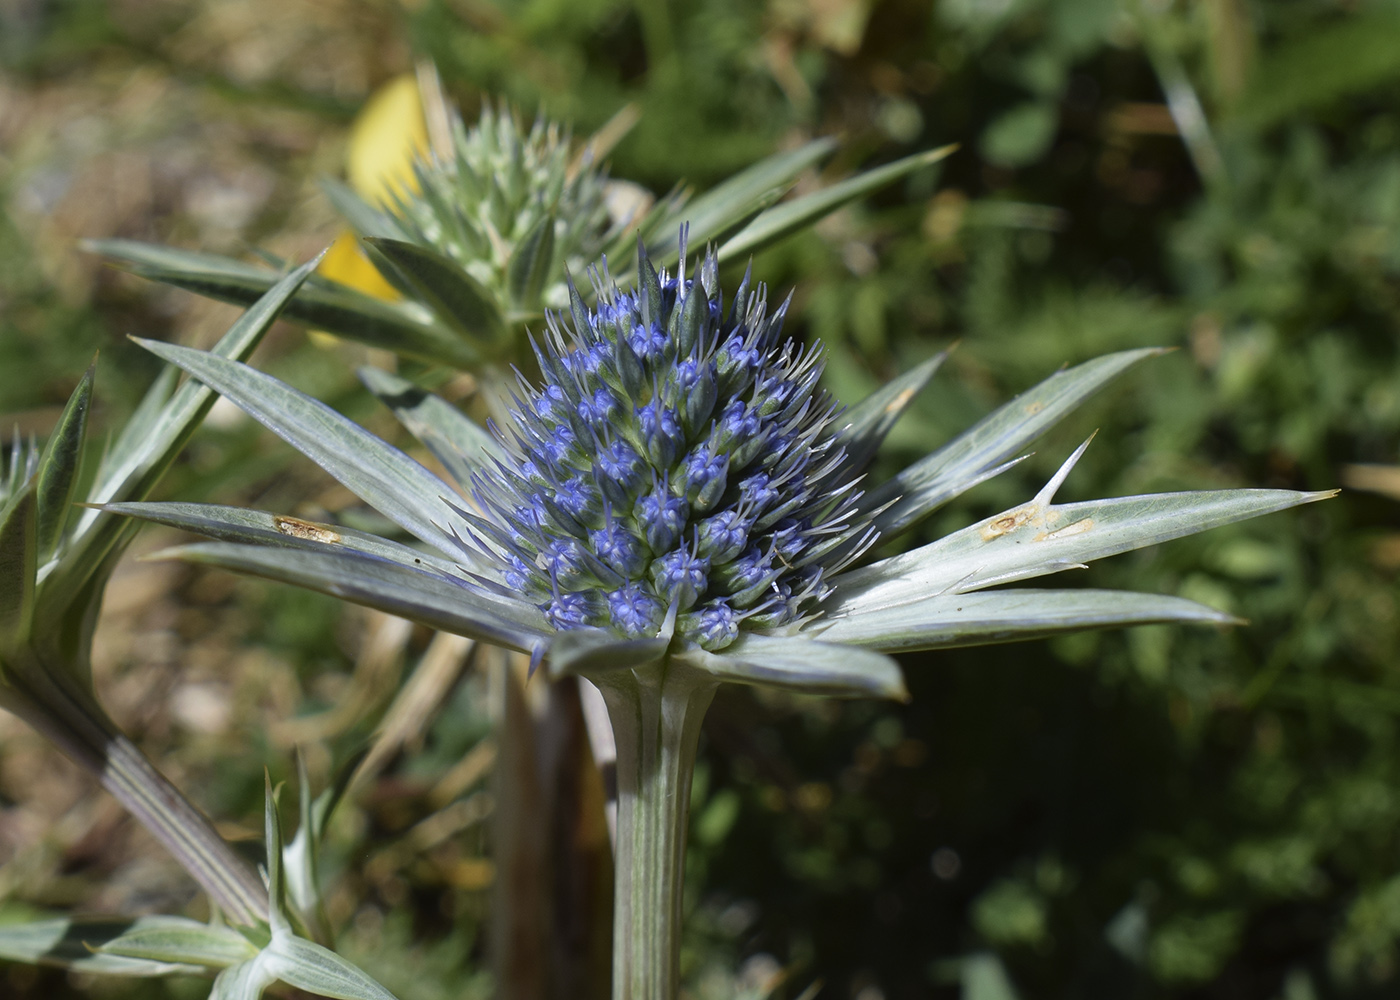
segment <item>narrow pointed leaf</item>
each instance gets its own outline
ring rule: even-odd
[[[45,448],[36,473],[37,535],[38,551],[47,555],[53,552],[69,515],[81,460],[94,378],[94,367],[90,366],[71,395]]]
[[[850,202],[873,192],[917,170],[939,162],[957,149],[954,144],[907,157],[884,166],[872,169],[789,202],[777,205],[763,212],[719,248],[718,254],[721,262],[753,254],[828,215]]]
[[[381,237],[371,237],[364,240],[376,265],[389,278],[396,273],[411,295],[430,309],[438,319],[465,337],[491,342],[500,339],[504,322],[489,293],[455,261],[419,244]]]
[[[395,996],[356,966],[330,950],[305,939],[287,935],[276,937],[264,954],[268,969],[279,980],[299,989],[336,1000],[396,1000]]]
[[[1104,590],[1012,590],[930,596],[881,610],[861,612],[825,618],[810,633],[819,641],[860,645],[890,653],[1027,640],[1073,631],[1156,623],[1182,623],[1220,625],[1239,624],[1235,617],[1194,602],[1173,596]]]
[[[155,487],[215,401],[216,393],[191,379],[160,404],[169,382],[159,378],[138,410],[141,437],[123,434],[118,443],[119,460],[104,462],[104,470],[88,496],[96,502],[143,499]],[[94,510],[86,510],[75,521],[63,558],[42,583],[45,613],[62,615],[88,584],[98,567],[115,565],[108,557],[132,538],[130,523]],[[235,322],[213,349],[213,356],[242,359],[251,353],[317,264],[315,259],[287,275]],[[55,627],[53,622],[45,621],[44,629]]]
[[[0,510],[0,650],[24,642],[30,634],[33,623],[37,566],[37,507],[34,484],[32,480]]]
[[[203,543],[166,550],[154,556],[218,566],[293,584],[413,620],[433,628],[527,652],[553,635],[542,613],[531,606],[491,595],[465,584],[455,584],[378,559],[344,551],[320,553],[295,549],[267,548],[226,543]]]
[[[411,548],[367,532],[239,507],[179,502],[147,502],[105,505],[103,509],[119,514],[170,526],[225,541],[317,551],[342,549],[391,562],[409,569],[455,578],[460,577],[462,569],[457,563],[430,552]]]
[[[292,840],[282,851],[282,861],[286,874],[287,889],[293,904],[300,912],[304,920],[314,918],[315,922],[324,927],[324,909],[321,903],[319,887],[319,858],[320,842],[314,815],[315,804],[311,792],[310,778],[305,756],[298,747],[295,752],[298,781],[299,823]]]
[[[360,237],[383,237],[407,240],[408,236],[392,215],[370,205],[345,184],[330,178],[322,178],[319,183],[323,192],[336,210]]]
[[[721,238],[755,213],[780,198],[802,172],[828,156],[838,145],[832,138],[821,138],[810,142],[796,150],[772,155],[756,163],[680,207],[668,222],[688,222],[690,243],[697,246]],[[668,264],[678,256],[679,246],[675,226],[668,224],[666,235],[647,247],[658,264]]]
[[[281,784],[274,788],[269,774],[265,771],[265,838],[269,907],[269,923],[272,933],[274,946],[279,938],[291,934],[290,926],[285,913],[285,883],[283,865],[283,855],[284,847],[278,802]]]
[[[948,356],[946,350],[887,383],[847,410],[836,422],[843,425],[833,436],[834,444],[845,449],[846,457],[842,466],[843,476],[862,469],[871,461],[883,441],[910,403],[925,386]]]
[[[508,265],[507,284],[511,301],[516,309],[532,310],[537,308],[546,283],[553,273],[556,220],[552,212],[541,218],[515,247]]]
[[[249,366],[184,347],[139,340],[147,349],[180,367],[233,402],[309,458],[386,517],[445,554],[452,556],[460,550],[440,524],[447,522],[450,512],[444,500],[457,497],[453,489],[416,461],[317,400]]]
[[[827,615],[861,615],[926,599],[932,595],[957,594],[1082,566],[1091,561],[1332,496],[1326,493],[1242,489],[1238,490],[1157,494],[1057,505],[1034,502],[994,516],[923,547],[835,577],[836,592],[826,606]]]
[[[482,362],[482,353],[415,303],[390,303],[337,282],[313,276],[285,308],[285,318],[407,356],[466,368]],[[252,305],[282,277],[274,270],[223,257],[189,252],[127,240],[98,240],[85,242],[85,248],[116,260],[132,273],[236,305]]]
[[[470,489],[473,473],[493,459],[506,459],[505,452],[491,435],[450,403],[395,375],[376,368],[364,367],[357,372],[362,382],[376,397],[393,411],[405,428],[427,447],[459,484]]]
[[[110,488],[117,470],[130,467],[137,461],[136,456],[148,448],[150,439],[158,432],[165,410],[176,391],[182,374],[176,367],[165,365],[152,383],[133,413],[103,456],[95,480],[94,496]]]
[[[179,963],[218,968],[229,967],[256,957],[259,949],[240,933],[230,927],[213,925],[174,916],[149,916],[133,921],[130,927],[111,939],[99,944],[89,941],[87,945],[100,954],[168,963]]]
[[[124,976],[155,977],[178,973],[198,973],[204,971],[201,966],[106,954],[93,950],[151,919],[81,919],[64,917],[20,924],[0,925],[0,960],[64,967],[85,972]]]
[[[559,678],[576,675],[588,677],[600,673],[633,668],[658,661],[664,657],[670,642],[669,637],[637,640],[624,640],[606,631],[590,629],[572,629],[559,632],[550,644],[547,656],[551,678]]]
[[[749,633],[715,654],[694,647],[676,655],[680,661],[707,672],[720,680],[790,689],[805,693],[844,697],[881,697],[907,700],[908,696],[899,667],[891,657],[870,650],[801,638],[763,636]]]
[[[1012,458],[1101,387],[1143,359],[1165,353],[1161,348],[1147,348],[1110,354],[1057,373],[994,411],[955,439],[909,467],[867,495],[861,505],[868,510],[890,504],[874,521],[884,537],[896,535],[984,478],[986,474]]]

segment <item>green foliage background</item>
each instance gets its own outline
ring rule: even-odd
[[[327,3],[299,12],[268,3],[122,2],[10,0],[0,4],[0,403],[38,428],[101,346],[101,390],[113,415],[133,400],[152,367],[119,339],[130,330],[196,336],[228,316],[69,261],[74,236],[136,236],[225,251],[242,239],[302,253],[335,235],[310,179],[336,170],[345,125],[370,88],[425,54],[466,107],[495,94],[593,130],[632,100],[642,120],[612,156],[613,174],[663,192],[684,179],[704,185],[765,153],[818,133],[846,138],[831,174],[953,141],[964,144],[937,177],[919,177],[761,256],[754,268],[771,286],[797,288],[793,329],[830,345],[829,387],[848,400],[956,339],[961,346],[887,446],[907,460],[1061,365],[1135,345],[1174,345],[1043,443],[1036,457],[939,515],[930,537],[1026,498],[1084,435],[1102,429],[1062,495],[1074,498],[1211,486],[1338,487],[1349,463],[1394,463],[1400,422],[1400,8],[1393,0],[767,0],[428,0],[406,5]],[[692,848],[694,920],[686,960],[695,997],[733,996],[774,961],[792,969],[788,996],[818,978],[831,998],[1315,998],[1390,996],[1400,982],[1400,722],[1393,499],[1347,491],[1338,500],[1111,561],[1082,576],[1095,585],[1179,593],[1250,620],[1230,635],[1154,628],[908,659],[911,705],[809,703],[723,691],[707,723]],[[345,945],[406,999],[480,992],[482,894],[413,881],[369,898],[380,923],[357,913]],[[317,708],[316,678],[345,672],[336,604],[241,583],[216,606],[250,625],[235,641],[268,650],[297,678],[285,708]],[[238,426],[204,431],[169,491],[291,507],[317,486],[266,437]],[[268,742],[154,736],[188,773],[219,775],[202,793],[216,815],[257,816],[263,763],[285,769],[285,756]],[[265,363],[360,416],[373,414],[335,361],[289,330]],[[136,149],[157,181],[143,211],[73,216],[67,190],[100,199]],[[465,687],[408,770],[446,769],[483,725]],[[262,193],[232,226],[198,199],[198,163]],[[368,828],[344,834],[343,863],[396,822],[370,810]],[[61,976],[25,973],[9,989],[66,991]],[[96,146],[112,172],[95,182],[78,167]],[[22,880],[6,905],[55,902]],[[198,984],[176,985],[123,995],[200,995]],[[299,30],[310,48],[284,53],[274,36]],[[158,179],[174,176],[185,195],[162,194]]]

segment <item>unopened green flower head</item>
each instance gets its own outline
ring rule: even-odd
[[[396,194],[391,211],[408,236],[421,244],[436,248],[489,288],[499,287],[514,251],[546,217],[554,220],[555,259],[563,261],[594,261],[622,220],[613,220],[607,205],[608,175],[595,164],[588,148],[575,155],[568,130],[541,116],[526,130],[508,108],[485,106],[476,125],[468,128],[454,110],[451,116],[452,150],[444,155],[432,154],[414,164],[417,190]],[[566,303],[562,282],[545,290],[546,301],[558,307]]]
[[[541,607],[555,628],[599,627],[630,638],[657,636],[673,622],[677,633],[711,651],[725,647],[744,629],[772,630],[797,623],[826,592],[825,580],[866,548],[875,535],[857,504],[856,477],[830,438],[837,407],[817,385],[822,369],[822,348],[802,346],[780,335],[786,303],[769,315],[764,285],[751,290],[747,275],[725,312],[713,253],[705,257],[693,279],[684,279],[684,253],[678,274],[657,273],[642,256],[639,288],[622,291],[603,272],[593,271],[598,305],[589,310],[575,290],[569,317],[553,316],[536,352],[543,378],[537,387],[521,379],[516,411],[501,438],[511,457],[475,479],[474,492],[485,518],[463,512],[488,548],[503,556],[506,587]]]

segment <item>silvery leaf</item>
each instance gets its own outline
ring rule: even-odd
[[[297,585],[406,618],[437,629],[530,653],[554,633],[541,613],[531,605],[498,597],[464,582],[454,583],[380,559],[341,549],[321,552],[215,542],[184,546],[154,554],[150,558],[173,558],[230,569]]]
[[[1054,493],[1089,442],[1085,442],[1032,502],[991,517],[920,548],[834,577],[835,592],[824,607],[827,615],[857,615],[889,608],[941,594],[958,594],[1074,568],[1095,560],[1327,497],[1334,494],[1251,489],[1154,494],[1057,505],[1052,502]]]
[[[416,303],[390,303],[331,280],[313,277],[286,307],[286,317],[318,329],[325,330],[404,355],[466,368],[482,362],[482,356],[474,346],[437,321],[426,309]],[[273,270],[227,258],[127,240],[94,240],[83,243],[86,249],[113,258],[135,274],[237,305],[250,305],[277,283],[281,276]]]
[[[1148,348],[1110,354],[1059,372],[1004,405],[947,444],[913,464],[863,498],[862,505],[867,511],[890,505],[875,518],[882,537],[899,534],[943,504],[1007,466],[1008,461],[1092,394],[1138,361],[1165,352],[1158,348]]]
[[[910,403],[929,381],[948,356],[945,350],[878,388],[835,420],[841,428],[832,436],[835,444],[845,449],[846,457],[841,467],[843,478],[864,468],[871,460],[888,434]]]
[[[212,925],[175,916],[150,916],[137,919],[113,938],[100,943],[90,941],[84,942],[97,953],[156,962],[196,965],[217,968],[232,966],[255,957],[259,949],[232,927]]]
[[[1165,595],[1099,590],[1053,590],[1015,589],[975,593],[933,595],[878,610],[861,610],[825,617],[809,630],[812,637],[824,642],[847,643],[874,648],[888,653],[1018,641],[1083,630],[1167,622],[1220,625],[1238,624],[1234,617],[1188,600]]]
[[[505,452],[491,435],[450,403],[395,375],[376,368],[362,367],[358,372],[361,381],[376,397],[393,411],[404,427],[428,448],[459,484],[469,488],[473,474],[494,458],[505,459]]]
[[[268,971],[279,980],[299,989],[336,1000],[396,1000],[396,996],[347,960],[326,948],[305,939],[289,935],[277,935],[261,957]]]
[[[826,216],[848,203],[874,191],[914,171],[938,162],[956,150],[957,145],[948,145],[937,149],[912,155],[889,164],[866,171],[788,202],[767,209],[721,246],[718,253],[721,262],[751,255]]]
[[[147,349],[179,366],[232,401],[308,457],[386,517],[451,557],[461,548],[440,525],[447,522],[450,510],[443,500],[457,497],[456,491],[416,461],[317,400],[249,366],[192,349],[138,339]]]
[[[64,917],[18,924],[0,925],[0,959],[35,964],[60,966],[82,971],[112,975],[146,977],[163,976],[175,973],[198,973],[204,971],[200,965],[155,960],[101,953],[100,946],[153,919],[177,919],[173,918],[110,919],[81,919]]]
[[[779,637],[747,633],[715,654],[694,646],[674,655],[680,661],[710,674],[719,680],[791,689],[803,693],[845,697],[886,697],[906,701],[908,697],[898,665],[888,656],[869,650],[795,637]]]
[[[628,669],[659,661],[666,653],[670,640],[669,636],[650,639],[625,640],[601,629],[568,629],[556,634],[550,644],[547,655],[551,676],[556,678],[573,675],[590,676],[610,671]]]
[[[53,432],[47,442],[36,471],[37,535],[38,551],[46,556],[54,551],[69,515],[81,460],[94,378],[94,366],[89,366],[68,401]]]

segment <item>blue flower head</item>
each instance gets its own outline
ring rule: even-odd
[[[556,628],[599,627],[629,638],[653,637],[669,629],[709,650],[722,649],[746,629],[772,630],[796,625],[827,592],[823,581],[867,547],[875,534],[857,504],[856,473],[830,438],[837,407],[816,386],[823,366],[820,347],[806,349],[780,336],[786,304],[769,314],[764,285],[751,289],[748,275],[725,311],[712,252],[687,280],[684,251],[677,275],[656,271],[640,252],[638,287],[624,292],[604,272],[591,271],[598,304],[589,310],[574,289],[569,316],[552,316],[536,352],[542,376],[537,386],[520,379],[520,399],[507,427],[495,429],[510,457],[474,479],[474,494],[486,518],[477,524],[503,562],[509,587],[537,604]]]

